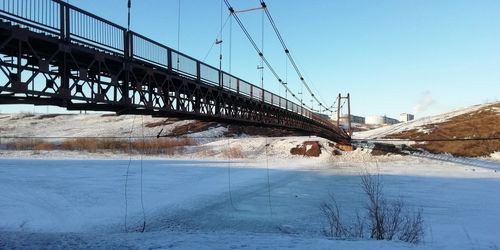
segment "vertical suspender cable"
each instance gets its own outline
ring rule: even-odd
[[[141,232],[144,232],[146,227],[146,216],[144,207],[143,194],[143,156],[145,148],[144,126],[144,119],[142,115],[141,118],[141,127],[142,139],[142,143],[140,161],[140,199],[143,217],[143,223]]]
[[[181,0],[178,0],[178,18],[177,37],[178,35],[177,44],[177,52],[180,52],[180,34],[181,30],[180,26],[181,18]],[[176,59],[177,65],[177,69],[179,69],[180,60],[179,56],[180,55],[176,53],[177,61]]]
[[[228,192],[229,196],[230,204],[234,210],[237,210],[233,202],[231,188],[231,151],[230,144],[230,140],[228,137],[227,142],[227,146],[228,164],[228,185]]]
[[[261,51],[264,55],[264,10],[262,11],[261,26]],[[264,89],[264,64],[262,56],[261,59],[260,67],[261,75],[261,88]]]
[[[272,209],[271,196],[271,188],[270,181],[269,166],[269,162],[268,149],[270,145],[267,140],[267,137],[265,137],[265,143],[266,161],[267,178],[268,192],[268,200],[270,215],[274,214],[273,213]]]
[[[131,17],[131,0],[128,0],[127,9],[128,7],[127,23],[127,31],[130,31]]]
[[[128,232],[127,220],[128,212],[128,194],[127,192],[128,180],[130,169],[132,158],[132,135],[134,127],[135,117],[136,116],[133,116],[132,125],[129,133],[128,142],[128,149],[129,159],[126,172],[125,179],[124,193],[125,197],[125,215],[124,222],[125,232]]]
[[[232,16],[230,16],[230,21],[229,19],[230,24],[229,31],[229,57],[228,64],[229,62],[228,69],[230,75],[232,72],[232,28],[233,24],[232,23]],[[230,77],[230,82],[232,78],[233,77]]]
[[[219,71],[222,71],[222,64],[223,54],[222,56],[223,48],[223,25],[222,21],[223,11],[223,4],[222,0],[221,0],[220,5],[220,39],[217,41],[216,39],[216,44],[219,44]]]
[[[285,55],[285,83],[283,84],[287,85],[288,83],[288,59]],[[287,99],[287,88],[285,88],[285,99]]]

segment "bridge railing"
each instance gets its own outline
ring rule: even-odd
[[[66,40],[73,42],[80,43],[94,47],[100,48],[123,54],[125,50],[126,29],[105,19],[71,5],[65,4],[63,5],[65,10],[60,12],[66,15],[61,19],[64,23],[64,27],[65,31],[63,33]]]
[[[64,14],[61,15],[62,6],[59,2],[51,0],[0,0],[0,12],[11,21],[17,25],[31,30],[37,32],[42,32],[57,36],[59,36],[62,27],[61,24],[61,18]]]
[[[279,107],[317,121],[328,126],[333,125],[302,106],[241,79],[166,46],[142,35],[138,34],[98,16],[74,6],[60,0],[0,0],[0,13],[14,23],[32,30],[49,34],[71,43],[81,44],[102,51],[114,53],[119,56],[141,61],[185,76],[206,84],[218,86],[248,97]]]

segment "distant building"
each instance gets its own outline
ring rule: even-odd
[[[354,115],[351,115],[351,123],[365,124],[365,117],[358,116]],[[340,123],[348,123],[348,116],[346,115],[341,115],[340,118]],[[337,118],[337,116],[335,115],[331,117],[332,120],[336,122]]]
[[[407,122],[413,120],[414,120],[414,115],[406,113],[401,113],[400,116],[400,122]]]
[[[366,118],[366,124],[370,124],[383,125],[385,124],[390,125],[399,123],[400,122],[396,119],[385,116],[370,116]]]

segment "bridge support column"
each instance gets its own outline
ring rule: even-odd
[[[65,105],[68,101],[69,103],[71,98],[70,87],[70,83],[71,69],[68,64],[69,50],[65,44],[62,45],[60,45],[60,49],[64,54],[63,56],[64,58],[62,63],[58,65],[58,70],[61,78],[61,83],[60,87],[58,91],[61,99]]]

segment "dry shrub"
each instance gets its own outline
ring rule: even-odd
[[[49,142],[42,141],[39,143],[35,144],[33,150],[34,150],[41,151],[39,150],[46,151],[53,150],[54,146],[55,145]]]
[[[238,147],[229,147],[225,149],[222,151],[222,155],[227,158],[243,158],[243,155],[241,146],[236,146]]]
[[[217,153],[215,150],[209,149],[205,149],[207,150],[200,151],[201,156],[208,157],[212,157],[218,154]]]
[[[81,151],[96,152],[98,148],[98,141],[97,139],[83,138],[79,138],[75,139],[70,139],[63,141],[63,142],[60,147],[63,150]]]
[[[195,145],[195,141],[189,138],[176,138],[140,139],[131,141],[124,139],[102,138],[76,138],[74,139],[67,139],[60,143],[54,143],[42,140],[34,139],[19,139],[6,144],[7,149],[16,150],[62,150],[96,152],[101,150],[106,151],[133,153],[156,154],[166,154],[171,155],[182,152],[185,146]]]
[[[186,138],[179,139],[173,138],[145,139],[141,139],[130,141],[122,139],[97,139],[79,138],[77,139],[72,139],[64,141],[61,145],[61,149],[66,150],[71,150],[95,152],[98,150],[108,150],[122,152],[138,152],[146,154],[173,154],[179,151],[178,149],[172,149],[196,144],[193,140]]]
[[[188,138],[160,138],[156,139],[147,139],[143,140],[141,139],[132,141],[131,146],[132,150],[141,152],[145,154],[166,154],[171,155],[176,153],[182,150],[186,146],[195,145],[195,143],[192,139]]]
[[[44,141],[39,139],[31,139],[23,138],[21,139],[17,139],[13,142],[7,143],[6,145],[7,149],[14,150],[33,150],[38,146],[36,145],[46,144],[48,143]]]
[[[338,238],[362,238],[365,234],[365,225],[367,225],[370,238],[378,240],[392,240],[396,239],[415,244],[421,243],[424,235],[422,210],[410,210],[402,200],[388,201],[384,196],[382,185],[377,175],[376,177],[366,174],[361,177],[361,186],[366,195],[368,202],[366,208],[367,215],[362,218],[356,212],[356,220],[349,226],[345,223],[345,219],[341,217],[340,207],[333,195],[330,195],[330,201],[321,204],[320,208],[326,219],[328,227],[323,231],[327,237]]]

